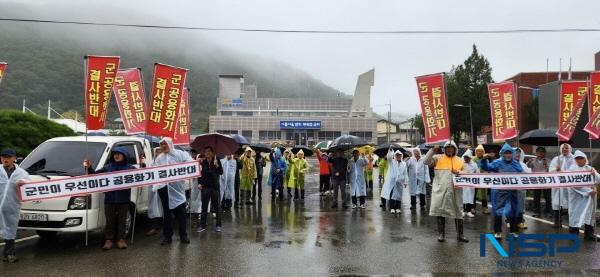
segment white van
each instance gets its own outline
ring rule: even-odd
[[[51,139],[41,144],[26,157],[19,165],[29,173],[32,181],[63,178],[85,174],[82,162],[87,157],[97,171],[101,168],[110,160],[110,153],[113,148],[120,146],[126,148],[130,155],[130,163],[137,167],[140,163],[140,157],[144,156],[146,164],[152,164],[152,147],[145,138],[131,137],[89,136],[87,144],[84,136],[77,137],[60,137]],[[105,225],[104,208],[104,193],[95,193],[87,196],[77,196],[29,202],[22,203],[19,225],[19,229],[36,230],[38,235],[43,238],[52,237],[58,232],[82,232],[102,229]],[[148,187],[131,189],[131,206],[128,218],[128,231],[131,226],[134,210],[139,213],[148,211]]]

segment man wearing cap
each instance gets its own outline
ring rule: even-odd
[[[462,190],[453,186],[453,176],[460,173],[463,166],[462,160],[456,156],[458,148],[453,141],[449,141],[444,144],[443,149],[445,153],[434,155],[440,147],[436,146],[428,151],[425,158],[425,164],[429,165],[434,167],[435,173],[432,185],[432,193],[430,207],[430,216],[436,216],[438,229],[438,241],[441,242],[445,241],[445,222],[446,218],[454,218],[457,232],[457,238],[459,242],[469,242],[463,234],[462,195]]]
[[[5,245],[3,253],[3,261],[11,263],[16,262],[17,258],[15,252],[15,241],[20,213],[20,202],[17,192],[17,188],[26,182],[23,180],[29,179],[28,173],[16,165],[16,152],[11,149],[4,149],[0,154],[2,165],[0,168],[0,237],[5,240]]]

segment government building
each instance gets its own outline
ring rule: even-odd
[[[244,77],[240,75],[219,75],[219,94],[217,100],[216,115],[209,116],[209,132],[216,132],[224,134],[238,134],[243,136],[253,143],[269,143],[275,141],[283,142],[292,145],[304,145],[311,146],[323,140],[332,140],[339,136],[348,134],[361,137],[373,144],[377,143],[377,119],[374,115],[370,106],[370,98],[371,88],[374,84],[374,69],[359,75],[353,98],[339,97],[327,99],[309,98],[258,98],[256,85],[244,85]]]

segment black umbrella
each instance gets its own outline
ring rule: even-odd
[[[199,153],[204,153],[204,148],[208,146],[212,147],[214,151],[217,156],[222,156],[231,154],[235,152],[239,147],[235,140],[229,136],[216,133],[210,133],[197,136],[191,144],[191,147],[195,149]]]
[[[520,143],[524,144],[542,146],[557,146],[559,143],[559,139],[556,133],[556,129],[536,129],[529,131],[520,136],[519,141]],[[567,143],[571,143],[569,140]]]
[[[347,150],[356,147],[365,146],[363,145],[368,145],[368,142],[362,138],[356,136],[350,135],[342,135],[334,140],[330,147],[331,150]]]
[[[236,134],[231,134],[233,135],[230,135],[240,146],[249,145],[250,143],[246,137]]]
[[[258,144],[251,144],[250,146],[255,152],[260,153],[270,153],[271,150],[268,145],[260,143]]]
[[[391,146],[394,151],[399,150],[403,153],[403,155],[408,152],[403,148],[398,145],[399,144],[393,143],[386,143],[377,146],[375,151],[374,152],[377,156],[381,157],[385,157],[387,154]]]
[[[293,150],[291,150],[293,154],[297,154],[300,150],[302,150],[305,156],[305,157],[309,157],[313,155],[313,150],[305,146],[299,145],[301,146],[296,146],[291,149]]]

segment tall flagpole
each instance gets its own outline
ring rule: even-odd
[[[88,155],[89,151],[88,146],[88,137],[87,106],[88,108],[87,102],[88,100],[86,86],[87,88],[87,68],[88,60],[87,56],[84,56],[84,88],[85,92],[84,97],[84,110],[86,115],[85,118],[85,160],[88,160]],[[86,196],[86,200],[85,229],[85,246],[88,246],[89,240],[89,223],[88,225],[89,217],[88,212],[90,207],[89,206],[89,196]],[[88,171],[85,167],[85,175],[88,175]],[[90,167],[92,166],[90,161]]]

